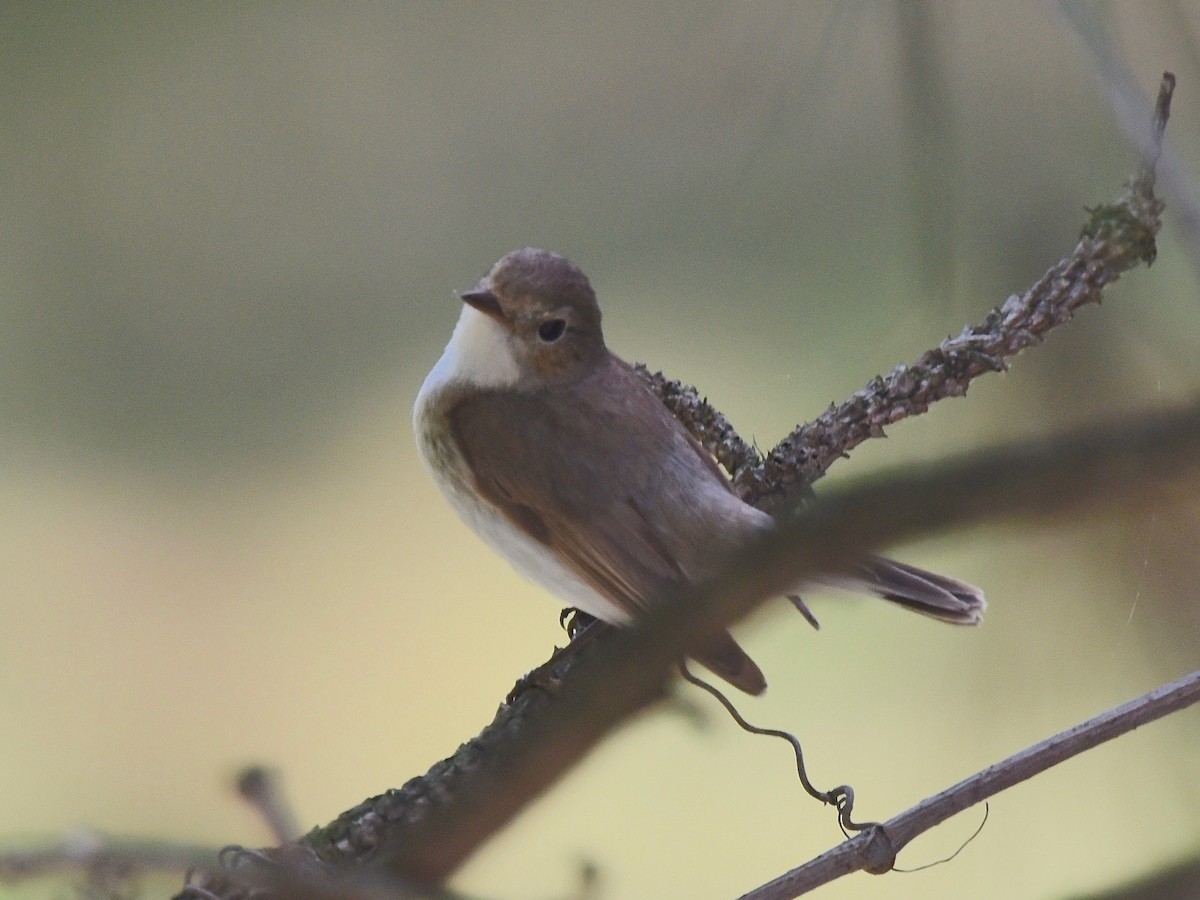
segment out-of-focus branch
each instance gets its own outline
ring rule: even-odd
[[[133,873],[182,871],[195,867],[211,865],[217,853],[213,848],[159,841],[111,838],[91,831],[81,830],[68,834],[56,842],[21,849],[17,848],[0,851],[0,883],[66,872],[97,872],[120,877]]]
[[[1150,722],[1200,702],[1200,670],[1178,680],[1047,739],[980,772],[878,826],[874,826],[815,859],[743,895],[742,900],[790,900],[853,871],[864,870],[878,875],[892,870],[897,854],[914,838],[956,814],[1063,761]]]
[[[478,846],[577,762],[611,730],[661,696],[673,664],[764,599],[819,572],[835,570],[878,544],[985,521],[1066,517],[1106,503],[1152,502],[1155,494],[1200,468],[1200,405],[1186,409],[999,449],[830,490],[776,530],[737,554],[714,581],[676,592],[653,609],[638,628],[609,630],[579,652],[562,656],[554,674],[559,686],[552,692],[529,690],[501,711],[493,725],[428,775],[364,803],[301,840],[299,847],[335,869],[377,868],[418,882],[437,883],[449,876]]]

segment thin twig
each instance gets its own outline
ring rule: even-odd
[[[7,849],[0,852],[0,882],[74,871],[99,871],[120,875],[159,871],[183,871],[203,865],[210,865],[217,854],[213,848],[165,841],[133,840],[114,838],[86,830],[80,830],[68,834],[57,841],[23,849]]]
[[[239,795],[253,807],[270,830],[274,838],[281,844],[296,840],[302,833],[295,813],[283,790],[279,774],[265,767],[256,765],[245,768],[236,778],[236,788]]]
[[[1128,142],[1145,157],[1155,155],[1154,167],[1162,186],[1162,193],[1170,200],[1179,237],[1187,248],[1194,269],[1200,270],[1200,193],[1197,189],[1199,182],[1170,141],[1164,141],[1156,134],[1157,126],[1147,116],[1148,98],[1122,58],[1118,41],[1114,37],[1102,6],[1088,0],[1059,0],[1054,5],[1067,25],[1080,40],[1098,76],[1104,96]]]
[[[991,766],[868,831],[853,838],[813,860],[743,895],[739,900],[790,900],[848,873],[861,869],[878,875],[893,869],[896,855],[916,837],[966,809],[1006,789],[1105,742],[1200,701],[1200,670],[1064,731]]]

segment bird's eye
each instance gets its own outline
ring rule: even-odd
[[[547,343],[557,341],[565,332],[567,322],[563,319],[549,319],[540,324],[538,328],[538,334],[539,338]]]

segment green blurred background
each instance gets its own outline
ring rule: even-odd
[[[455,519],[416,460],[409,416],[418,386],[451,332],[462,290],[507,250],[534,244],[570,254],[591,276],[605,306],[608,342],[619,353],[695,384],[761,447],[1023,288],[1072,245],[1086,206],[1112,198],[1135,167],[1089,56],[1056,7],[1044,4],[112,4],[27,2],[3,5],[0,276],[0,836],[9,845],[85,825],[116,833],[261,846],[270,836],[227,789],[237,765],[258,760],[278,767],[306,827],[421,772],[483,726],[514,680],[561,640],[554,602],[517,578]],[[752,720],[798,732],[818,785],[854,784],[862,818],[884,818],[995,760],[1196,666],[1200,629],[1195,590],[1200,509],[1192,489],[1174,502],[1054,527],[987,527],[891,552],[985,586],[992,606],[985,626],[965,633],[873,603],[815,597],[820,634],[777,602],[741,629],[772,684],[766,699],[742,704]],[[489,898],[566,897],[593,862],[601,898],[731,897],[819,853],[840,839],[831,815],[801,794],[786,747],[743,735],[714,710],[707,729],[670,710],[647,716],[617,735],[469,864],[453,886]],[[1128,736],[997,798],[982,835],[952,863],[913,875],[850,876],[821,897],[1063,897],[1112,884],[1194,851],[1200,843],[1200,722],[1194,710]],[[1200,381],[1197,259],[1168,219],[1156,266],[1132,275],[1012,369],[859,450],[829,476],[838,479],[1192,397]],[[1080,7],[1148,91],[1167,67],[1181,76],[1170,132],[1189,171],[1200,171],[1200,8],[1182,1]],[[915,867],[953,852],[980,822],[975,809],[909,847],[899,864]],[[63,896],[63,881],[0,888],[20,897]],[[158,896],[179,879],[146,883]]]

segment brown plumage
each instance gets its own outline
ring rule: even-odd
[[[522,250],[503,258],[477,287],[462,296],[468,305],[443,358],[423,385],[414,414],[422,451],[441,488],[467,522],[524,574],[549,588],[566,602],[609,622],[628,623],[674,585],[710,577],[731,549],[774,525],[771,517],[739,500],[716,463],[648,390],[632,368],[605,348],[595,296],[583,273],[565,258],[542,250]],[[873,556],[855,574],[829,577],[831,583],[873,594],[943,620],[963,624],[977,623],[984,607],[982,595],[969,585]],[[757,695],[767,684],[759,669],[727,633],[696,659],[740,689]]]

